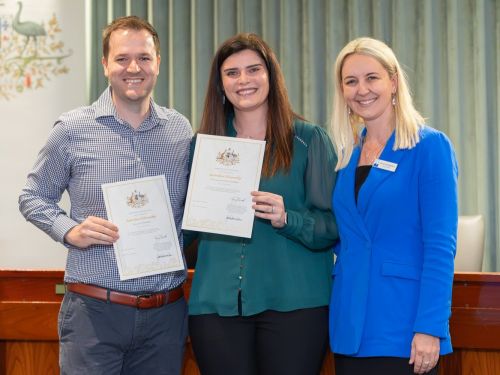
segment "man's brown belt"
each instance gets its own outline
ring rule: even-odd
[[[66,289],[71,292],[101,300],[133,307],[141,309],[157,308],[167,304],[172,303],[183,297],[183,290],[182,285],[176,288],[166,292],[150,294],[136,295],[110,290],[93,285],[78,283],[66,283]]]

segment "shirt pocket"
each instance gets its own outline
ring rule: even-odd
[[[382,264],[382,268],[381,272],[383,276],[395,277],[414,280],[420,280],[421,276],[421,267],[415,266],[416,265],[405,264],[390,262],[385,262]]]

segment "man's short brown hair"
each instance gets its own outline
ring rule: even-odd
[[[161,55],[160,54],[160,42],[159,37],[157,32],[151,24],[147,21],[143,19],[136,16],[126,16],[117,18],[110,23],[103,31],[102,35],[102,39],[103,57],[107,59],[109,52],[109,43],[111,34],[115,31],[121,29],[129,29],[138,31],[142,30],[146,30],[152,35],[156,51],[157,56]]]

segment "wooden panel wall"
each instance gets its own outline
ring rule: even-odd
[[[62,296],[56,293],[56,284],[62,284],[63,271],[0,271],[0,375],[22,375],[59,374],[58,364],[57,315]],[[486,273],[456,273],[454,283],[452,313],[450,324],[455,353],[441,358],[440,375],[481,375],[500,374],[500,274]],[[184,364],[183,375],[200,375],[192,350],[188,341]],[[326,358],[320,375],[334,375],[334,366],[333,357],[330,353]],[[185,286],[186,296],[190,293],[192,270]]]
[[[62,283],[63,271],[0,271],[0,375],[22,375],[59,374],[58,357],[57,326],[57,316],[62,296],[55,293],[55,285]]]
[[[59,374],[58,357],[58,341],[20,341],[14,340],[12,341],[0,341],[0,374],[4,375],[55,375]]]

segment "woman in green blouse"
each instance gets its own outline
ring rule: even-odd
[[[255,34],[239,34],[224,42],[219,48],[213,60],[199,133],[266,140],[266,148],[259,191],[252,193],[256,218],[251,239],[199,232],[198,258],[189,302],[190,334],[196,358],[203,375],[234,374],[238,375],[269,374],[305,375],[319,373],[328,343],[328,308],[331,280],[332,256],[331,247],[337,239],[337,227],[331,211],[331,194],[334,184],[336,159],[331,142],[323,129],[307,123],[292,111],[281,70],[275,55],[268,45]]]

